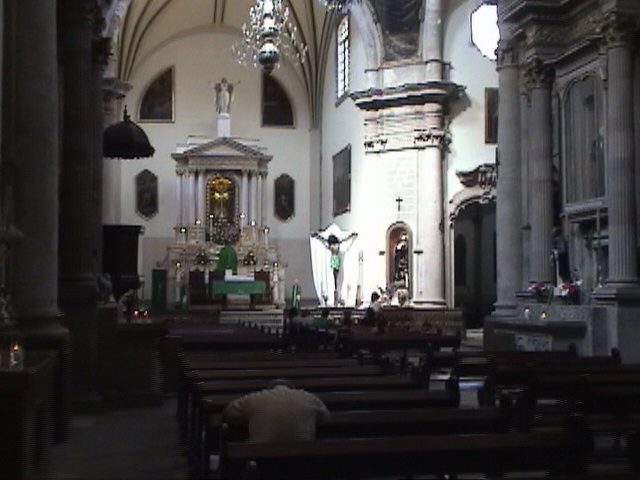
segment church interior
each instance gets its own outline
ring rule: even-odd
[[[640,48],[640,0],[1,0],[0,9],[0,479],[250,479],[421,478],[640,479]],[[319,397],[332,414],[311,439],[257,442],[225,421],[225,408],[237,397],[265,389],[281,378]]]

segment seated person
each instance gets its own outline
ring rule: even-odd
[[[369,305],[369,308],[373,309],[376,314],[381,311],[382,307],[382,305],[380,300],[380,296],[377,292],[373,291],[371,295],[371,301]]]
[[[233,401],[223,410],[223,420],[231,426],[248,427],[249,441],[256,442],[284,441],[289,440],[311,440],[315,438],[317,422],[326,421],[330,416],[328,409],[318,397],[304,390],[295,388],[286,380],[275,380],[270,388],[248,394]]]
[[[372,326],[370,327],[376,326],[376,322],[377,316],[376,312],[372,307],[368,307],[365,312],[365,315],[361,322],[362,326]]]

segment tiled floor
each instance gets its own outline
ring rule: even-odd
[[[52,459],[54,480],[187,480],[187,458],[181,455],[178,440],[177,423],[175,417],[175,399],[166,400],[162,407],[148,408],[125,409],[99,414],[73,416],[70,438],[65,444],[54,446]]]

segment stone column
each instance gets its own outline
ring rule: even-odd
[[[12,137],[4,138],[18,170],[13,183],[15,225],[23,235],[12,252],[10,286],[14,309],[25,338],[25,345],[28,350],[44,348],[58,351],[55,384],[55,440],[62,441],[67,437],[70,414],[69,403],[69,332],[59,324],[60,312],[57,305],[58,291],[59,147],[59,105],[57,43],[57,2],[53,0],[15,0],[3,3],[5,17],[13,19],[11,35],[4,35],[14,43],[5,45],[5,49],[12,50],[10,70],[16,81],[12,86],[11,108],[2,121],[14,124]]]
[[[183,182],[184,170],[179,167],[176,171],[176,194],[177,216],[177,226],[181,227],[183,224]]]
[[[424,46],[424,60],[427,62],[426,67],[426,80],[441,80],[443,76],[442,63],[442,23],[443,15],[442,0],[426,0],[425,25],[425,32],[423,44]]]
[[[520,138],[520,73],[514,46],[509,42],[501,40],[498,49],[498,67],[500,96],[498,118],[498,154],[499,162],[497,182],[496,217],[496,235],[497,249],[501,257],[510,261],[497,262],[497,296],[496,307],[507,307],[515,304],[515,291],[521,288],[522,270],[522,194],[521,171]]]
[[[262,198],[263,196],[263,178],[261,173],[257,173],[257,195],[256,199],[257,207],[257,214],[256,221],[259,227],[264,226],[263,215],[262,216],[263,208]]]
[[[442,105],[436,104],[429,104],[424,107],[426,127],[432,132],[432,136],[424,150],[418,152],[418,180],[420,187],[417,194],[418,216],[418,232],[413,232],[417,239],[414,249],[424,252],[409,260],[418,266],[415,270],[418,277],[414,280],[414,303],[441,306],[446,305],[444,279],[445,272],[444,259],[444,227],[443,204],[442,156],[445,137],[442,121]]]
[[[633,56],[632,43],[635,30],[633,23],[623,17],[612,15],[605,22],[605,44],[607,49],[608,77],[607,97],[608,101],[607,119],[606,194],[608,214],[609,248],[609,273],[607,285],[612,287],[637,286],[638,281],[636,231],[637,215],[635,201],[635,193],[633,115]]]
[[[262,184],[260,201],[261,203],[261,225],[266,227],[267,221],[267,212],[268,206],[266,201],[267,193],[267,185],[266,181],[267,179],[267,175],[261,172],[261,186]]]
[[[193,172],[187,169],[186,169],[182,177],[183,179],[183,221],[185,226],[190,227],[192,224],[191,214],[192,202],[192,184],[191,179]]]
[[[250,178],[250,196],[249,200],[250,208],[250,222],[255,221],[256,226],[259,219],[257,216],[257,172],[253,171]]]
[[[249,182],[248,173],[245,169],[242,172],[241,197],[241,214],[244,214],[244,218],[241,221],[241,226],[243,227],[247,225],[249,216],[249,211],[248,200],[249,196],[248,194],[249,186]]]
[[[110,50],[110,38],[94,38],[92,45],[93,51],[93,90],[92,94],[93,104],[93,144],[94,148],[93,159],[95,163],[93,169],[93,199],[95,222],[94,238],[93,247],[96,252],[94,256],[96,272],[102,272],[102,240],[104,219],[103,214],[103,165],[105,161],[103,157],[103,143],[104,121],[103,74],[108,62]]]
[[[91,125],[94,114],[95,103],[92,97],[93,68],[92,63],[93,13],[91,2],[83,0],[63,0],[61,4],[61,61],[63,72],[63,108],[64,114],[63,153],[60,179],[60,269],[59,273],[60,287],[60,306],[65,311],[65,305],[79,302],[96,304],[96,281],[95,254],[93,250],[93,234],[97,220],[92,204],[93,188],[91,180],[98,161],[95,157],[93,131],[86,125]]]
[[[194,213],[194,220],[196,224],[200,218],[200,207],[199,203],[200,179],[200,173],[196,170],[193,174],[193,189],[194,193],[192,201],[193,205]]]
[[[553,71],[538,61],[534,61],[528,68],[526,72],[526,80],[530,93],[531,102],[530,111],[530,137],[536,141],[530,142],[530,181],[528,187],[530,199],[531,248],[530,257],[530,281],[543,282],[552,282],[554,278],[553,266],[551,261],[552,245],[553,212],[552,195],[552,126],[551,103],[551,87],[553,79]]]
[[[207,177],[205,171],[201,170],[199,173],[199,186],[197,194],[197,197],[199,217],[203,226],[207,224],[208,218],[207,220],[206,201],[206,195]]]

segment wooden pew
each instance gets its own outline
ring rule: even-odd
[[[612,356],[604,356],[600,357],[581,357],[553,362],[528,362],[520,364],[502,365],[493,365],[478,394],[478,400],[481,405],[492,405],[502,390],[507,389],[523,389],[532,386],[540,376],[557,374],[576,375],[599,373],[606,374],[630,372],[638,372],[638,366],[630,365],[621,365],[618,359]]]
[[[323,392],[352,391],[371,391],[378,390],[382,391],[404,389],[409,389],[415,386],[415,381],[410,375],[387,375],[383,376],[345,377],[317,377],[296,379],[295,386],[314,393]],[[189,405],[189,419],[187,433],[187,438],[192,440],[191,444],[198,445],[198,437],[204,426],[205,421],[202,415],[202,398],[206,396],[232,394],[238,397],[242,395],[267,388],[271,381],[267,379],[247,380],[239,380],[215,382],[203,382],[194,384],[194,388]]]
[[[366,349],[380,354],[390,350],[418,350],[424,353],[430,348],[459,348],[461,341],[460,335],[448,335],[428,333],[388,330],[381,334],[375,332],[369,327],[352,327],[348,329],[341,329],[338,333],[338,350],[344,356],[353,356],[358,350]]]
[[[445,390],[431,391],[420,389],[357,391],[322,391],[315,393],[331,412],[350,410],[362,410],[366,409],[375,410],[440,408],[453,408],[459,406],[460,398],[459,386],[454,378],[447,382]],[[196,426],[191,437],[191,450],[196,468],[202,468],[202,457],[208,450],[207,445],[212,445],[212,439],[217,438],[217,429],[220,425],[220,421],[209,422],[214,415],[221,414],[226,405],[238,397],[238,394],[226,394],[222,395],[208,395],[201,398],[199,408],[194,414]]]
[[[496,408],[475,409],[439,408],[435,409],[374,410],[334,411],[329,420],[318,425],[316,434],[318,439],[368,437],[422,435],[426,433],[433,435],[507,432],[509,421],[506,413]],[[220,446],[214,443],[207,445],[203,457],[203,474],[207,475],[209,455],[216,452],[226,452],[226,445],[230,442],[247,441],[248,430],[239,427],[231,428],[223,422],[221,416],[214,416],[210,421],[211,430],[220,430]],[[227,460],[222,456],[219,461],[223,463]]]
[[[246,369],[279,370],[283,369],[294,370],[305,368],[331,368],[335,370],[345,367],[355,367],[358,363],[353,359],[339,359],[334,356],[328,357],[323,355],[317,358],[302,354],[300,359],[297,354],[281,354],[263,351],[261,355],[254,355],[252,360],[225,360],[218,358],[219,353],[212,354],[213,360],[208,360],[204,357],[199,355],[194,357],[192,353],[186,353],[180,367],[178,378],[178,397],[176,414],[181,428],[181,437],[184,444],[187,440],[188,424],[193,382],[189,379],[188,372],[195,370],[212,370],[221,369],[242,371]],[[277,374],[271,378],[283,378],[282,371]]]
[[[278,378],[296,379],[296,384],[311,378],[328,377],[336,378],[345,377],[362,377],[369,376],[378,377],[384,375],[388,375],[392,372],[379,366],[346,366],[341,368],[333,367],[317,367],[303,368],[293,362],[278,362],[281,368],[270,368],[258,369],[256,364],[251,370],[234,369],[191,370],[187,372],[181,382],[178,399],[178,418],[180,423],[187,422],[189,412],[193,411],[193,399],[202,389],[205,393],[248,392],[266,388],[269,382]],[[406,386],[406,382],[398,382],[393,385]],[[213,382],[218,382],[209,388],[206,386]],[[246,380],[245,385],[237,382],[241,380]],[[334,389],[337,385],[333,382],[330,389]],[[418,379],[413,376],[413,382],[417,383]],[[198,385],[204,383],[205,387]],[[351,387],[353,382],[348,382]]]
[[[469,473],[478,473],[499,476],[507,472],[531,471],[568,472],[580,472],[585,470],[588,456],[591,450],[590,440],[580,433],[559,430],[546,432],[392,437],[335,439],[306,441],[263,443],[230,443],[224,453],[225,463],[224,478],[233,479],[261,480],[274,479],[282,480],[352,478],[392,476],[397,478],[431,474],[435,475]]]

